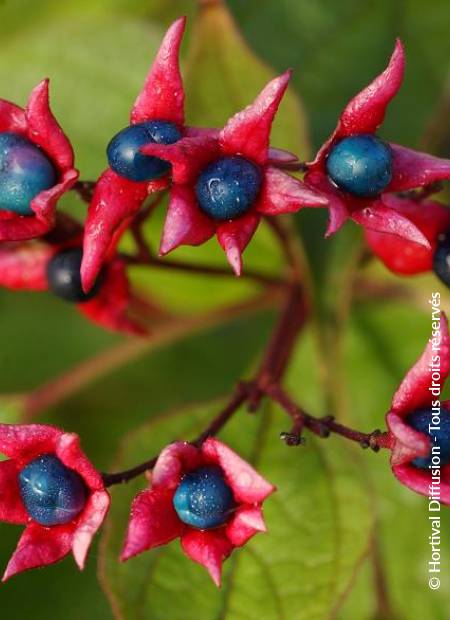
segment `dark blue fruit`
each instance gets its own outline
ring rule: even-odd
[[[262,177],[260,168],[250,161],[240,156],[234,156],[220,159],[212,163],[200,174],[195,187],[197,198],[201,209],[212,218],[216,220],[231,220],[244,214],[249,210],[257,196],[261,187]]]
[[[44,454],[30,462],[19,474],[19,484],[21,496],[27,511],[31,518],[38,523],[45,526],[50,526],[68,523],[77,517],[85,506],[87,494],[84,482],[76,472],[66,467],[56,456],[49,454]]]
[[[72,248],[60,252],[53,257],[49,262],[47,266],[47,277],[50,291],[55,295],[67,301],[77,303],[82,303],[90,300],[97,294],[101,285],[102,276],[100,275],[92,289],[87,294],[82,289],[80,269],[82,258],[82,250],[78,248]]]
[[[333,146],[326,161],[327,172],[332,181],[343,190],[359,197],[372,197],[377,195],[385,189],[392,179],[392,155],[390,147],[374,135],[356,135],[344,139]]]
[[[433,258],[433,270],[440,280],[448,287],[450,287],[450,235],[448,233],[439,238]]]
[[[219,467],[207,466],[198,469],[184,476],[174,495],[173,503],[176,511],[181,521],[195,528],[202,529],[214,528],[223,524],[227,521],[234,506],[234,501],[232,491],[224,479],[222,471]]]
[[[107,156],[111,169],[119,175],[133,181],[141,182],[154,180],[169,172],[171,167],[168,162],[156,157],[142,154],[139,149],[145,145],[153,143],[164,144],[171,144],[177,142],[182,136],[175,124],[164,121],[148,121],[126,127],[113,137],[107,148]]]
[[[440,451],[439,455],[440,461],[440,465],[444,465],[450,463],[450,412],[445,409],[441,408],[440,417],[439,431],[434,430],[430,433],[429,429],[432,419],[432,410],[423,408],[416,410],[408,416],[406,420],[408,424],[416,430],[425,434],[431,437],[431,446],[440,446]],[[431,450],[429,455],[424,457],[419,457],[413,460],[412,464],[421,469],[428,469],[431,464]]]
[[[34,215],[30,205],[33,198],[43,191],[52,187],[57,182],[57,173],[52,163],[43,151],[29,140],[17,134],[3,131],[0,135],[0,209],[14,212],[20,215]]]

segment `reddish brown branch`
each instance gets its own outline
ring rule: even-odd
[[[281,387],[280,383],[300,331],[307,317],[307,307],[299,284],[294,284],[288,287],[288,294],[283,308],[255,379],[247,383],[239,383],[233,395],[227,404],[192,443],[199,446],[210,436],[216,435],[243,404],[247,402],[249,410],[253,411],[258,408],[263,397],[267,397],[279,404],[292,420],[291,432],[280,434],[288,446],[303,444],[302,432],[305,427],[320,437],[327,437],[332,432],[352,441],[357,442],[363,447],[377,451],[382,447],[389,447],[388,435],[378,430],[368,433],[357,431],[336,422],[332,416],[317,418],[307,413],[296,404]],[[126,482],[152,468],[157,460],[157,456],[133,468],[120,472],[102,475],[107,486]]]
[[[152,252],[150,246],[143,233],[143,226],[146,221],[151,215],[166,195],[167,191],[160,191],[153,200],[138,212],[135,216],[130,226],[130,230],[137,248],[137,253],[136,258],[140,261],[140,264],[146,264],[152,261]]]
[[[269,216],[269,217],[264,218],[278,242],[286,263],[289,267],[292,273],[292,280],[296,282],[300,282],[302,276],[297,249],[291,237],[291,233],[284,226],[281,220]]]
[[[89,204],[92,198],[93,193],[96,183],[97,182],[86,180],[80,180],[75,183],[72,189],[74,191],[79,195],[82,200]]]
[[[239,383],[233,396],[223,410],[215,417],[204,431],[192,442],[196,445],[200,445],[206,438],[219,432],[239,407],[247,401],[249,402],[249,408],[254,409],[258,404],[263,393],[261,387],[265,382],[267,376],[281,377],[288,357],[288,352],[292,349],[297,335],[306,317],[302,293],[299,284],[288,287],[288,296],[263,361],[254,381],[246,383]],[[104,474],[103,477],[107,486],[128,481],[153,467],[157,457],[154,457],[144,463],[129,470],[112,474]]]
[[[321,418],[317,418],[309,414],[299,407],[279,385],[274,384],[265,386],[264,393],[277,403],[278,403],[294,422],[294,425],[301,428],[305,427],[318,436],[322,438],[328,437],[332,432],[352,441],[356,442],[363,448],[370,448],[375,452],[382,448],[390,448],[390,442],[388,434],[384,433],[377,429],[369,433],[366,433],[352,429],[335,421],[334,416],[328,416]]]
[[[147,266],[165,270],[215,276],[236,278],[235,274],[227,267],[204,265],[182,261],[167,259],[160,259],[151,255],[146,257],[138,256],[132,256],[125,254],[120,254],[129,265]],[[249,269],[242,274],[241,278],[251,280],[266,286],[275,286],[280,287],[285,284],[282,279]]]
[[[350,428],[336,422],[332,416],[317,418],[309,414],[299,407],[282,388],[280,383],[296,343],[297,337],[306,320],[308,309],[300,282],[301,272],[300,262],[290,233],[281,222],[272,218],[265,218],[277,239],[286,261],[291,270],[291,284],[258,272],[247,270],[245,277],[267,286],[284,286],[287,294],[278,320],[254,380],[247,383],[239,383],[233,395],[227,404],[192,443],[199,446],[210,436],[216,435],[240,407],[247,402],[250,411],[257,410],[263,397],[267,397],[279,404],[292,420],[292,426],[289,432],[280,434],[287,445],[298,445],[303,443],[302,432],[305,427],[320,437],[327,437],[332,432],[377,452],[381,447],[389,447],[389,439],[387,434],[377,430],[370,433],[364,433]],[[130,227],[138,252],[134,255],[121,255],[131,265],[145,265],[165,269],[219,276],[228,276],[233,275],[228,268],[213,266],[206,266],[171,260],[160,260],[153,255],[142,231],[143,224],[163,198],[164,193],[160,193],[156,199],[137,214]],[[157,456],[126,471],[102,475],[107,486],[126,482],[152,468],[157,460]],[[84,200],[89,201],[95,184],[88,181],[79,181],[74,188]],[[304,164],[289,164],[290,169],[304,170]]]
[[[158,455],[147,461],[127,470],[115,473],[106,473],[102,474],[103,481],[105,486],[107,487],[128,482],[133,479],[143,474],[147,471],[151,470],[155,466],[158,456]]]
[[[256,376],[255,384],[256,386],[249,405],[250,410],[256,411],[263,395],[264,386],[268,383],[277,383],[281,380],[294,347],[299,333],[307,318],[307,308],[301,285],[294,284],[288,288],[288,293],[278,321],[276,325]]]
[[[297,446],[304,443],[302,433],[304,426],[321,438],[329,437],[330,433],[334,433],[357,443],[364,448],[370,447],[375,453],[381,448],[389,448],[389,435],[378,430],[368,433],[360,432],[335,422],[332,416],[317,418],[307,413],[295,404],[279,385],[267,385],[262,388],[256,380],[248,383],[239,383],[231,399],[198,437],[190,443],[199,447],[208,437],[216,435],[245,402],[252,406],[255,391],[262,392],[283,408],[293,421],[293,425],[290,432],[281,433],[280,436],[288,446]],[[158,457],[154,456],[149,460],[133,468],[112,474],[102,474],[106,487],[127,482],[153,468]]]
[[[283,170],[295,172],[299,172],[304,173],[308,171],[308,166],[306,162],[296,161],[292,162],[277,162],[276,167]]]
[[[208,437],[216,435],[245,401],[247,400],[249,392],[247,384],[242,382],[238,384],[232,397],[228,403],[224,408],[211,422],[207,427],[192,443],[195,445],[200,446]]]

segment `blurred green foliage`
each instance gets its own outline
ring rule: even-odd
[[[23,104],[31,88],[45,75],[51,78],[52,107],[74,144],[82,178],[95,178],[105,166],[105,146],[111,135],[127,123],[129,108],[139,90],[166,26],[180,13],[190,17],[182,54],[187,84],[188,122],[219,124],[251,100],[272,74],[294,68],[293,84],[274,129],[274,143],[306,157],[329,134],[345,102],[384,68],[397,35],[406,43],[408,62],[404,86],[390,108],[382,134],[416,148],[427,142],[436,110],[445,136],[450,130],[440,107],[449,68],[448,30],[450,10],[447,0],[435,0],[428,6],[416,0],[341,0],[228,0],[242,35],[223,9],[205,8],[200,16],[195,0],[40,0],[5,0],[0,3],[0,95]],[[222,436],[253,461],[280,489],[265,511],[271,534],[258,537],[226,564],[224,590],[214,590],[200,568],[186,561],[175,544],[121,566],[116,560],[131,496],[144,480],[114,490],[115,502],[103,540],[94,548],[86,573],[79,574],[70,558],[55,566],[21,576],[0,588],[1,612],[11,620],[73,618],[171,620],[206,619],[371,620],[375,618],[410,620],[421,617],[439,620],[449,617],[449,582],[436,593],[427,589],[426,563],[428,558],[426,501],[402,488],[391,475],[386,455],[362,454],[336,437],[324,443],[309,439],[306,448],[288,450],[276,438],[287,422],[274,407],[251,419],[240,412]],[[317,416],[332,410],[345,421],[367,430],[380,426],[394,388],[423,347],[429,332],[428,295],[439,287],[430,275],[402,282],[412,302],[351,299],[361,252],[361,233],[350,225],[331,241],[323,242],[326,214],[312,211],[297,216],[295,223],[313,278],[317,318],[299,342],[286,382],[299,400]],[[273,323],[273,314],[263,311],[216,326],[154,350],[150,346],[39,417],[80,433],[85,448],[99,468],[133,464],[175,437],[192,435],[214,412],[237,378],[252,369]],[[0,357],[0,392],[9,395],[33,389],[91,357],[128,344],[121,337],[101,331],[82,319],[74,309],[44,294],[0,292],[0,320],[3,336]],[[189,313],[248,299],[256,288],[245,282],[135,269],[133,279],[140,288],[160,298],[177,313]],[[274,273],[280,269],[281,256],[268,231],[261,227],[245,256],[246,264]],[[223,265],[222,254],[212,242],[201,248],[180,250],[176,257]],[[379,554],[392,612],[381,609],[375,583],[374,543]],[[13,549],[20,529],[0,523],[0,556],[4,562]],[[368,265],[361,274],[372,283],[397,286],[399,281],[378,265]],[[17,395],[0,398],[0,419],[11,421],[21,413]],[[82,216],[85,208],[74,196],[63,199],[63,207]],[[163,217],[159,214],[147,232],[156,241]],[[443,532],[450,532],[449,516],[444,514]],[[101,586],[95,579],[98,559]],[[442,549],[450,552],[448,535]]]

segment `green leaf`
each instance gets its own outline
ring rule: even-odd
[[[10,395],[2,394],[0,397],[0,424],[11,424],[20,422],[25,411],[26,403],[26,397],[22,395]]]
[[[20,575],[2,586],[1,594],[2,598],[2,610],[10,619],[19,620],[26,618],[47,620],[51,618],[70,620],[93,617],[97,620],[112,620],[111,611],[96,579],[95,568],[92,562],[82,574],[75,565],[73,558],[69,557],[63,561],[51,566]],[[5,523],[0,523],[0,553],[2,573],[16,546],[21,533],[22,527],[15,527]],[[96,544],[91,552],[94,557],[97,553]],[[76,597],[72,596],[76,590]]]
[[[309,438],[306,448],[290,449],[278,440],[279,432],[289,426],[280,411],[267,407],[254,417],[240,411],[220,435],[230,446],[253,463],[262,474],[278,486],[278,492],[266,502],[265,513],[270,534],[257,536],[242,550],[237,550],[225,565],[223,590],[216,590],[203,569],[184,558],[177,541],[166,547],[146,553],[124,564],[116,562],[122,544],[132,496],[146,485],[144,478],[113,490],[113,506],[102,544],[100,567],[101,581],[118,618],[125,620],[170,618],[184,620],[218,617],[236,620],[244,617],[250,620],[262,617],[266,620],[295,617],[300,619],[327,618],[338,604],[367,548],[372,525],[372,516],[358,457],[338,439],[331,439],[325,443]],[[114,468],[122,469],[147,458],[175,438],[193,438],[219,410],[224,401],[216,401],[161,416],[127,437],[122,446]],[[311,340],[297,353],[305,362],[311,354]],[[306,386],[309,376],[296,386],[312,396],[314,391]],[[355,531],[355,518],[359,526]]]
[[[127,123],[130,106],[139,91],[164,31],[160,23],[143,21],[141,9],[135,13],[128,2],[116,11],[109,2],[61,3],[51,11],[52,2],[37,6],[14,25],[14,12],[1,23],[10,32],[1,40],[0,73],[8,99],[24,103],[32,87],[47,74],[51,77],[52,107],[74,144],[82,176],[95,178],[106,164],[104,148],[111,135]],[[260,314],[226,323],[157,351],[144,352],[80,389],[39,416],[38,421],[57,425],[80,434],[84,448],[98,467],[105,467],[123,434],[152,416],[189,400],[213,397],[228,390],[254,357],[268,331],[267,317]],[[120,347],[123,338],[97,328],[80,315],[74,307],[43,293],[13,293],[2,291],[0,297],[0,329],[6,336],[2,342],[0,389],[1,393],[20,392],[35,388],[97,354],[106,354],[110,347]],[[8,609],[11,619],[32,616],[37,620],[51,616],[111,618],[105,600],[94,580],[92,563],[81,577],[69,558],[61,565],[22,576],[2,588],[2,609]],[[249,298],[257,289],[244,281],[235,283],[232,278],[216,280],[164,274],[156,270],[146,277],[151,289],[175,309],[186,313]],[[256,250],[256,262],[277,271],[280,260],[267,231],[262,231],[261,258]],[[17,541],[19,529],[1,524],[1,555],[5,562]],[[223,255],[211,244],[201,256],[192,249],[185,256],[194,261],[224,265]],[[17,421],[20,401],[8,399],[0,403],[2,421]],[[64,207],[84,217],[84,208],[76,197],[70,196],[63,200]],[[67,601],[74,582],[81,586],[76,606]],[[52,589],[56,578],[59,592],[50,598],[39,595]],[[161,219],[151,224],[155,242],[160,232]],[[19,595],[23,588],[30,594],[27,598]]]
[[[399,35],[405,43],[407,56],[407,69],[404,84],[395,101],[391,104],[382,133],[394,142],[404,142],[410,146],[416,145],[426,122],[446,79],[450,63],[446,45],[446,34],[450,12],[447,0],[435,0],[432,10],[418,0],[410,0],[400,3],[384,0],[364,4],[356,0],[344,0],[338,3],[327,0],[319,0],[313,3],[306,0],[283,0],[275,3],[270,0],[249,0],[244,3],[237,0],[229,0],[229,4],[235,14],[246,37],[258,54],[280,70],[289,66],[294,68],[294,83],[303,97],[312,124],[311,128],[314,146],[318,147],[334,128],[337,118],[347,101],[372,80],[385,66],[394,46],[395,38]]]
[[[230,116],[251,103],[266,83],[276,75],[275,71],[264,64],[251,50],[241,35],[225,4],[219,1],[201,3],[195,23],[191,27],[191,44],[188,61],[186,86],[187,94],[187,114],[188,122],[205,126],[222,126]],[[306,121],[302,105],[297,96],[289,88],[281,105],[274,124],[271,141],[273,145],[293,151],[303,158],[308,156],[309,150]]]
[[[0,393],[22,393],[34,388],[50,378],[115,343],[120,342],[120,336],[99,329],[82,317],[75,306],[66,303],[46,293],[13,292],[0,290],[0,333],[9,335],[3,338],[0,360]]]
[[[111,535],[102,554],[103,576],[116,616],[121,608],[125,618],[252,618],[327,619],[335,612],[344,592],[356,583],[338,618],[342,620],[372,620],[376,606],[371,562],[357,570],[367,547],[374,515],[380,516],[382,561],[393,606],[403,620],[420,617],[444,620],[447,616],[448,586],[429,594],[426,583],[427,540],[426,501],[401,487],[391,475],[386,454],[359,453],[337,438],[322,443],[309,440],[306,447],[290,450],[277,441],[278,432],[289,428],[280,411],[266,411],[267,435],[261,432],[262,419],[240,413],[223,437],[279,485],[279,493],[266,503],[270,534],[258,537],[226,563],[225,591],[217,593],[201,568],[188,562],[176,544],[119,566],[117,558],[133,487],[115,489]],[[195,29],[189,24],[182,54],[193,44],[187,65],[188,121],[221,124],[238,109],[248,104],[271,77],[294,66],[293,84],[305,102],[315,147],[330,133],[344,104],[384,67],[398,33],[405,39],[408,61],[405,83],[389,110],[382,135],[415,147],[443,89],[448,67],[448,1],[438,0],[431,7],[416,0],[371,3],[292,0],[229,0],[238,24],[252,48],[273,70],[259,61],[239,34],[223,5],[202,8]],[[77,0],[31,3],[20,0],[0,4],[2,96],[23,104],[33,85],[49,74],[53,109],[74,143],[82,176],[95,178],[106,164],[105,147],[111,136],[128,122],[128,113],[168,23],[179,13],[193,14],[197,3],[189,0],[155,0]],[[380,296],[358,310],[346,329],[347,303],[360,241],[357,231],[347,226],[332,242],[322,241],[327,210],[305,210],[297,219],[315,273],[323,356],[318,360],[314,334],[308,331],[295,356],[286,382],[296,398],[316,415],[329,413],[331,404],[353,426],[369,430],[381,425],[393,391],[428,336],[428,319],[416,307],[426,307],[429,291],[437,286],[431,275],[399,281],[378,264],[365,271],[364,277],[408,291],[409,307],[380,303]],[[123,461],[132,464],[179,434],[192,436],[219,404],[192,409],[192,417],[179,412],[162,420],[163,412],[187,402],[201,402],[228,391],[262,346],[270,325],[265,315],[237,321],[174,344],[157,352],[148,352],[81,390],[39,418],[77,432],[94,463],[105,468],[123,433],[148,419],[142,438],[137,431],[124,446]],[[0,391],[13,393],[32,388],[122,340],[90,325],[75,309],[45,294],[1,293],[0,325],[3,336],[0,360]],[[21,576],[2,587],[2,609],[10,619],[63,617],[69,620],[84,617],[111,620],[111,612],[94,578],[96,547],[86,572],[80,575],[71,560]],[[190,312],[248,298],[256,289],[250,283],[135,269],[135,283],[158,296],[177,312]],[[274,126],[274,144],[309,156],[304,114],[292,88]],[[276,274],[282,266],[278,248],[262,225],[245,255],[246,264]],[[200,248],[182,248],[174,258],[225,265],[224,257],[213,241]],[[17,540],[19,529],[0,523],[0,555],[5,562]],[[0,399],[0,421],[17,421],[23,403],[14,396]],[[74,196],[63,199],[62,206],[84,217],[85,208]],[[161,210],[148,233],[156,245],[162,222]],[[450,529],[448,510],[443,516],[443,531]],[[443,536],[444,554],[450,552]]]

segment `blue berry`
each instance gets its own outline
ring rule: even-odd
[[[0,135],[0,210],[11,211],[20,215],[34,215],[30,205],[33,198],[43,191],[52,187],[57,182],[57,173],[52,163],[43,151],[29,140],[17,134],[3,131]]]
[[[171,144],[177,142],[182,136],[175,124],[164,121],[149,121],[126,127],[113,137],[107,148],[107,155],[110,167],[119,175],[133,181],[141,182],[156,179],[169,172],[171,167],[169,163],[159,158],[142,154],[139,150],[142,146],[152,143],[165,144]]]
[[[450,234],[445,234],[439,239],[433,258],[433,270],[440,280],[448,287],[450,287]]]
[[[92,289],[87,294],[82,289],[80,269],[82,258],[82,250],[78,248],[72,248],[60,252],[54,256],[49,262],[47,266],[47,278],[50,291],[58,297],[70,302],[81,303],[88,301],[97,295],[102,282],[102,274],[100,275]]]
[[[46,526],[50,526],[68,523],[77,517],[84,507],[86,502],[86,488],[84,482],[78,474],[64,465],[56,456],[49,454],[44,454],[30,462],[19,474],[19,485],[21,496],[30,517],[39,524]]]
[[[251,207],[259,192],[262,181],[262,176],[260,168],[250,161],[240,156],[224,157],[216,161],[203,170],[198,179],[195,188],[198,201],[201,208],[207,215],[216,220],[230,220],[245,214]]]
[[[450,463],[450,412],[445,409],[441,408],[440,417],[439,431],[433,430],[429,433],[429,426],[432,420],[432,409],[419,409],[410,414],[407,418],[407,423],[416,430],[425,434],[431,437],[431,446],[440,446],[440,465],[444,465]],[[431,464],[431,450],[430,455],[423,457],[419,457],[413,460],[412,464],[421,469],[427,469]],[[433,440],[436,436],[436,441]]]
[[[177,489],[173,501],[174,507],[181,521],[197,529],[209,529],[222,525],[227,521],[234,506],[234,501],[232,491],[224,479],[222,471],[219,467],[211,466],[205,466],[185,475]]]
[[[392,179],[392,154],[389,146],[375,136],[371,135],[358,135],[345,138],[333,146],[326,161],[327,172],[332,181],[341,189],[359,197],[372,197],[377,195],[385,189]]]

